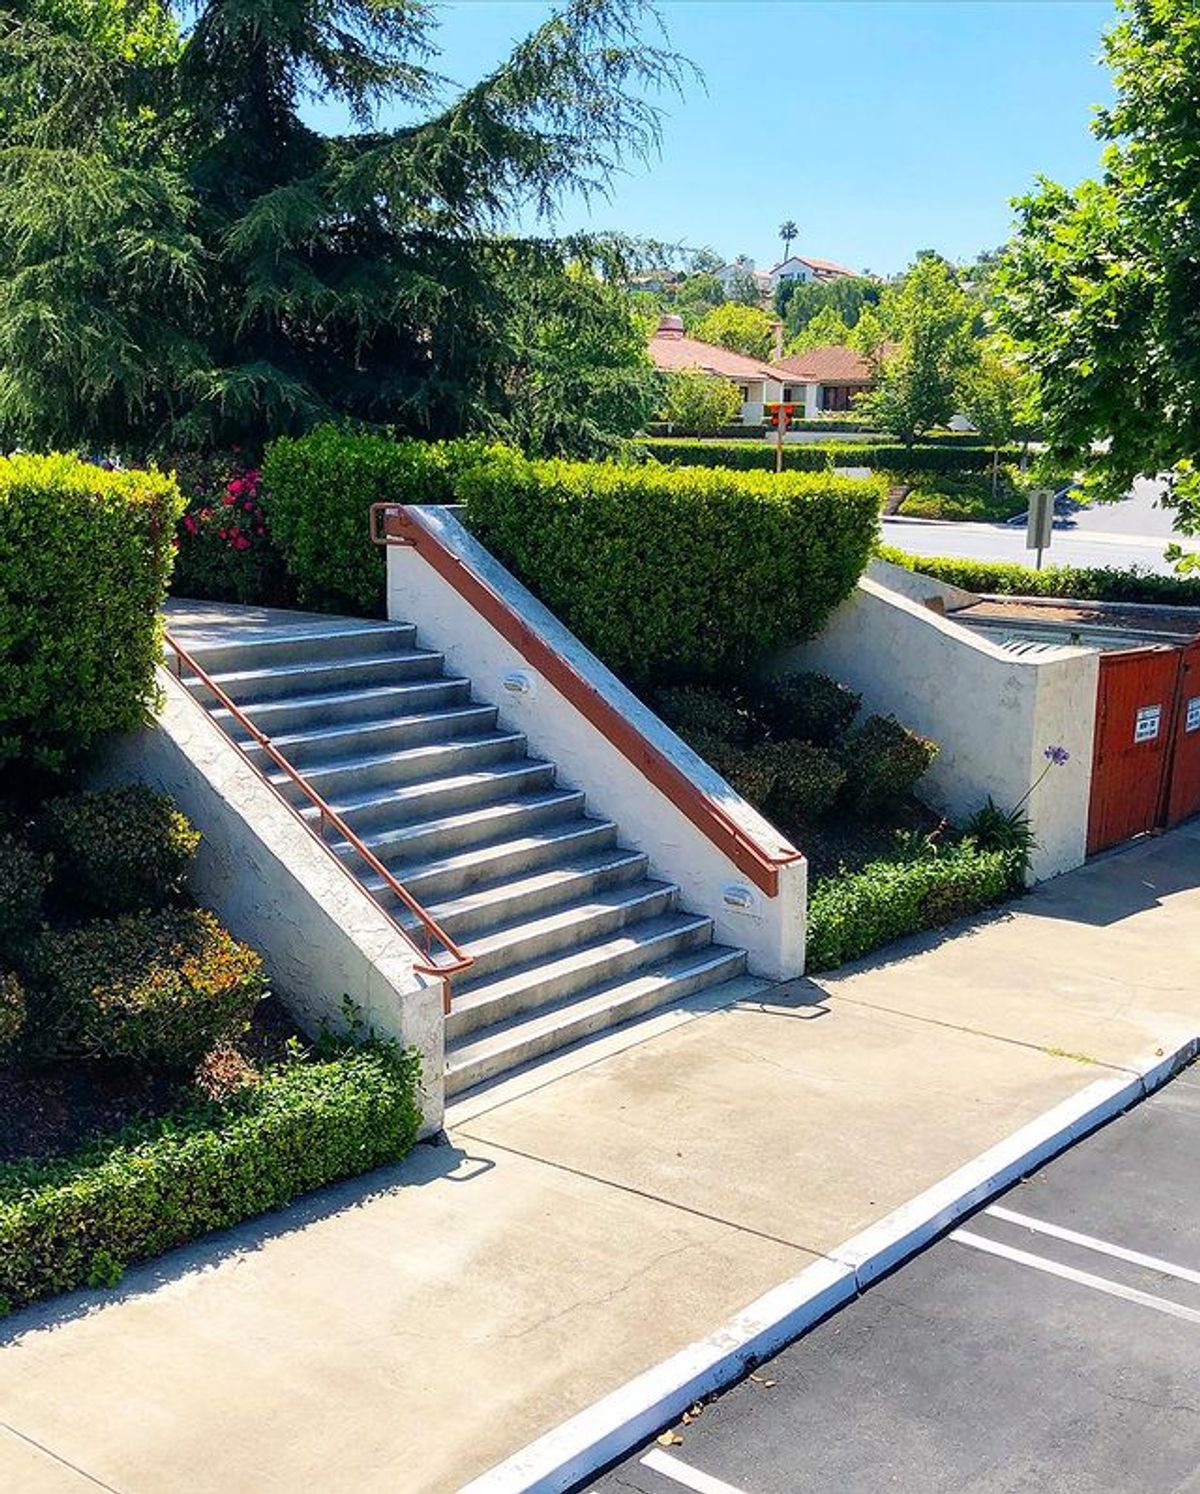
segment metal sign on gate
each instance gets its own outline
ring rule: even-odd
[[[1189,733],[1200,729],[1200,695],[1188,700],[1186,704],[1185,731]]]
[[[1162,704],[1139,707],[1136,713],[1134,735],[1135,744],[1156,740],[1160,731],[1162,715]]]

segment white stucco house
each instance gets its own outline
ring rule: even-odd
[[[793,255],[773,267],[765,276],[772,294],[781,282],[789,280],[805,283],[857,277],[858,272],[830,261],[809,256]]]
[[[667,315],[662,317],[649,346],[650,357],[657,368],[665,372],[696,370],[727,379],[736,384],[742,400],[741,421],[747,424],[759,424],[763,419],[764,405],[782,400],[784,383],[789,376],[773,364],[686,336],[681,317]]]

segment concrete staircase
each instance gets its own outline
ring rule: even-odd
[[[559,783],[555,764],[530,756],[524,735],[501,728],[496,706],[473,701],[470,680],[446,674],[442,656],[419,646],[413,625],[333,620],[316,632],[309,617],[305,629],[231,630],[219,638],[185,645],[197,662],[475,962],[455,980],[447,1028],[447,1093],[459,1092],[626,1018],[741,975],[745,953],[712,943],[712,921],[680,908],[678,887],[648,877],[646,855],[621,845],[616,823],[587,816],[584,790]],[[225,730],[246,745],[268,779],[314,824],[318,813],[194,675],[183,682]],[[349,870],[407,927],[418,923],[348,842],[333,845]]]

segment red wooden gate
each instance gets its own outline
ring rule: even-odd
[[[1087,845],[1088,855],[1107,848],[1160,825],[1169,770],[1181,651],[1171,647],[1156,647],[1101,654]]]
[[[1166,825],[1174,825],[1194,814],[1200,813],[1200,639],[1186,646],[1180,653],[1176,705],[1173,727],[1171,768],[1165,818]]]

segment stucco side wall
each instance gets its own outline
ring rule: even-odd
[[[652,874],[680,884],[684,906],[712,917],[718,941],[746,949],[753,972],[771,978],[786,979],[803,971],[807,865],[803,858],[780,865],[778,895],[769,898],[679,809],[413,548],[391,545],[388,552],[388,610],[392,619],[416,622],[421,642],[444,652],[453,670],[471,679],[477,699],[499,705],[504,727],[525,733],[534,752],[557,764],[560,782],[585,790],[590,812],[616,821],[621,841],[648,853]],[[774,853],[792,851],[787,841],[614,676],[444,508],[422,508],[422,518],[444,544],[489,585],[542,641],[548,644],[612,704],[705,795],[716,801],[756,843]]]
[[[322,1028],[341,1029],[346,995],[360,1010],[365,1024],[379,1034],[416,1047],[422,1056],[423,1135],[439,1130],[443,1115],[444,1031],[441,982],[418,974],[413,967],[422,957],[357,885],[333,860],[169,672],[158,670],[164,705],[151,728],[113,740],[98,759],[91,780],[98,785],[140,780],[170,794],[203,836],[188,880],[199,902],[213,909],[230,931],[262,953],[272,986],[307,1032],[314,1037]]]
[[[837,609],[818,638],[780,656],[773,666],[780,671],[799,668],[823,670],[863,694],[865,711],[896,715],[903,723],[937,741],[941,750],[921,785],[923,798],[957,820],[971,814],[990,794],[999,806],[1007,809],[1020,802],[1045,767],[1044,750],[1048,745],[1066,745],[1072,756],[1067,766],[1054,769],[1028,803],[1029,819],[1039,843],[1031,869],[1032,880],[1043,879],[1080,864],[1084,858],[1098,659],[1093,652],[1063,648],[1025,656],[1007,651],[866,576],[851,597]]]

